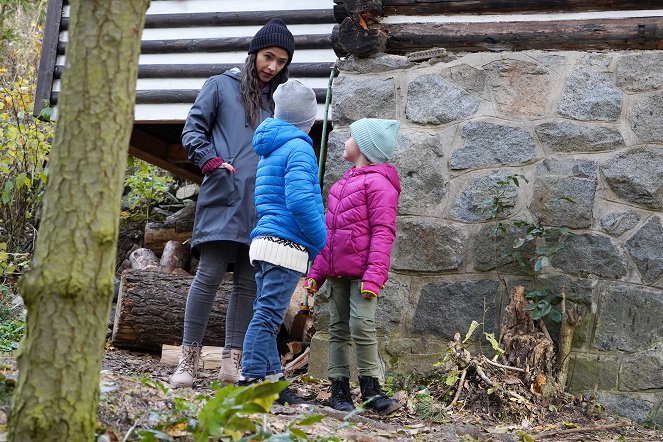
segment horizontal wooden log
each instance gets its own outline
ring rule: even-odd
[[[452,51],[515,51],[533,49],[584,50],[595,49],[663,49],[663,17],[617,19],[548,21],[544,22],[475,23],[433,24],[399,24],[385,25],[384,30],[390,37],[387,43],[387,52],[393,54],[406,54],[410,52],[439,47]]]
[[[293,10],[259,11],[215,12],[172,14],[162,14],[146,15],[145,28],[163,28],[217,26],[262,26],[274,17],[280,17],[287,25],[302,24],[322,24],[334,22],[334,15],[332,9],[325,10],[314,9],[310,10]],[[60,30],[68,30],[69,18],[64,17],[60,25]]]
[[[144,246],[157,254],[161,254],[168,242],[172,240],[176,240],[181,243],[192,237],[191,234],[193,228],[195,212],[195,203],[192,202],[177,212],[169,216],[163,221],[153,221],[146,224],[144,231]],[[189,246],[186,246],[188,251]]]
[[[221,52],[238,51],[247,51],[252,37],[234,37],[232,38],[208,38],[188,39],[166,40],[149,40],[141,42],[141,54],[197,53]],[[331,48],[331,34],[310,34],[294,36],[296,50],[313,49],[327,49]],[[59,41],[57,49],[59,55],[65,55],[67,42]]]
[[[219,369],[221,366],[221,362],[223,347],[205,346],[201,349],[200,360],[200,368],[205,369]],[[161,351],[161,356],[160,363],[170,366],[177,366],[182,352],[182,346],[163,345]]]
[[[196,64],[188,65],[166,64],[155,64],[153,65],[145,65],[139,66],[138,78],[207,78],[214,75],[220,74],[228,70],[236,67],[241,68],[242,66],[238,64]],[[333,62],[322,62],[318,63],[292,63],[288,67],[290,77],[300,77],[304,78],[315,77],[328,77],[335,63]],[[61,64],[55,67],[54,74],[54,79],[60,79],[64,68]]]
[[[624,10],[644,10],[661,8],[663,4],[660,0],[484,0],[480,1],[471,0],[383,0],[383,16],[404,15],[469,14],[501,14],[505,13],[562,12],[605,11]],[[337,23],[339,17],[337,12],[335,16]]]
[[[155,272],[132,270],[126,270],[122,276],[111,341],[114,346],[121,348],[159,352],[163,344],[180,345],[182,340],[185,303],[193,277]],[[223,347],[225,336],[225,319],[232,283],[224,282],[218,291],[203,340],[203,345]]]
[[[332,39],[334,43],[334,49],[337,55],[341,57],[347,54],[353,54],[363,58],[381,52],[385,52],[388,36],[381,27],[375,26],[365,29],[348,17],[341,24],[334,28],[332,35]]]
[[[199,90],[195,89],[175,89],[171,90],[148,90],[136,91],[136,104],[160,104],[183,103],[193,103],[198,94]],[[317,102],[321,104],[325,103],[326,95],[326,89],[320,88],[313,88],[316,95]],[[57,105],[59,98],[59,92],[51,92],[51,105]]]

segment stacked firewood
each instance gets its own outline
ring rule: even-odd
[[[167,363],[171,353],[179,355],[177,346],[181,345],[186,299],[198,262],[190,253],[190,241],[195,211],[195,201],[189,201],[183,208],[160,221],[147,222],[144,229],[143,247],[134,246],[118,268],[119,287],[112,330],[111,343],[116,347],[149,352],[162,352]],[[284,365],[295,362],[293,370],[306,366],[307,349],[314,330],[312,318],[306,317],[303,321],[298,313],[305,294],[303,289],[298,289],[287,312],[282,331],[279,335],[279,345]],[[205,346],[204,352],[214,359],[217,352],[216,347],[222,347],[224,342],[226,313],[232,285],[232,274],[228,273],[217,293],[203,341]],[[298,335],[291,337],[291,331]]]

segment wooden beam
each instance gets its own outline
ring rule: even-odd
[[[571,12],[594,11],[637,10],[658,9],[663,7],[663,1],[659,0],[483,0],[479,1],[474,0],[383,0],[383,16],[404,15],[468,14],[530,13],[535,12]]]
[[[389,35],[386,52],[394,54],[406,54],[410,52],[439,47],[452,51],[515,51],[533,49],[581,50],[606,49],[624,50],[629,49],[663,49],[663,17],[590,20],[575,20],[531,22],[424,24],[399,24],[383,25],[384,32]]]
[[[247,51],[252,37],[237,37],[235,38],[208,38],[169,40],[146,40],[141,43],[141,54],[193,53],[225,52],[234,51]],[[331,48],[331,34],[311,34],[309,35],[300,35],[294,36],[296,50],[309,49],[326,49]],[[58,55],[65,55],[67,42],[59,41],[57,51]]]
[[[38,74],[33,114],[36,118],[45,106],[45,101],[49,101],[52,87],[55,63],[57,56],[57,48],[59,36],[59,32],[63,6],[62,0],[49,0],[48,5],[45,23]]]
[[[242,68],[241,64],[193,64],[189,65],[169,64],[155,64],[153,65],[145,65],[139,66],[138,78],[207,78],[214,75],[220,74],[235,67]],[[328,78],[330,71],[334,66],[335,62],[321,62],[319,63],[292,63],[288,67],[290,77],[323,77]],[[55,67],[54,74],[54,79],[61,79],[64,66],[59,65]]]
[[[262,26],[274,17],[280,17],[287,25],[302,24],[317,24],[334,23],[334,14],[332,9],[324,10],[313,9],[309,10],[292,10],[258,11],[216,12],[172,14],[155,14],[146,16],[145,28],[170,28],[216,26]],[[65,17],[62,21],[62,30],[68,29],[69,19]]]
[[[387,47],[388,35],[384,32],[382,27],[373,25],[372,27],[364,29],[349,17],[346,17],[340,25],[334,27],[332,34],[333,47],[336,54],[340,57],[342,57],[348,54],[353,54],[359,57],[367,57],[373,54],[382,52],[386,52]]]
[[[136,104],[161,104],[184,103],[193,103],[198,94],[199,89],[173,89],[171,90],[140,90],[136,92]],[[321,104],[325,102],[326,96],[326,88],[313,88],[317,98],[317,102]],[[57,104],[59,99],[59,92],[52,92],[50,100],[53,105]]]
[[[149,134],[134,126],[130,141],[129,154],[155,165],[176,175],[197,183],[202,183],[202,175],[188,161],[181,145],[169,144],[153,135]]]

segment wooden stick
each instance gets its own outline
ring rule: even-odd
[[[463,388],[467,372],[467,368],[465,368],[462,372],[460,379],[458,388],[451,402],[445,408],[445,410],[450,410],[453,406],[455,402],[459,399],[462,388]]]
[[[548,437],[591,432],[600,431],[627,426],[627,422],[620,422],[618,423],[608,424],[590,427],[585,427],[568,429],[560,430],[551,430],[542,432],[537,434],[533,436],[535,440],[543,439]]]
[[[483,358],[485,362],[496,367],[508,370],[511,370],[523,373],[525,373],[525,370],[521,368],[505,365],[499,363],[488,359],[484,354]]]

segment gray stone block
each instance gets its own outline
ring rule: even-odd
[[[559,114],[578,120],[587,121],[614,121],[618,119],[621,113],[623,93],[615,86],[609,73],[580,70],[575,70],[568,77],[566,81],[563,96],[558,107]]]
[[[617,85],[623,89],[630,91],[637,92],[661,88],[663,87],[663,53],[656,51],[647,51],[642,53],[624,55],[618,58],[616,65],[616,69]]]
[[[480,99],[463,91],[447,81],[434,74],[426,74],[415,79],[408,84],[407,91],[407,99],[405,111],[407,119],[417,124],[443,124],[472,116],[478,111]]]
[[[405,56],[400,56],[380,53],[364,58],[358,58],[354,56],[350,56],[344,59],[338,59],[337,63],[337,67],[340,71],[345,72],[364,74],[365,73],[382,73],[391,70],[408,69],[416,64],[409,62]]]
[[[334,91],[332,99],[332,113],[334,122],[338,124],[349,124],[364,117],[385,118],[395,118],[397,114],[395,96],[395,84],[393,78],[382,79],[371,77],[352,77],[340,74],[334,81]]]
[[[536,127],[536,132],[543,145],[554,152],[565,153],[578,153],[595,152],[619,149],[625,146],[624,138],[616,128],[609,126],[590,126],[567,122],[552,122],[542,124]]]
[[[471,243],[471,250],[472,264],[475,270],[483,272],[497,269],[504,274],[526,274],[526,269],[519,264],[513,255],[514,251],[513,244],[520,237],[524,237],[526,231],[522,228],[517,228],[510,222],[503,223],[504,230],[500,229],[497,224],[489,224],[482,226],[480,230],[473,237]],[[523,251],[529,254],[533,253],[534,245],[523,245]]]
[[[628,150],[609,159],[601,164],[601,170],[611,188],[619,197],[628,202],[656,210],[663,210],[663,149],[659,146],[647,145]]]
[[[531,135],[522,128],[500,125],[484,121],[472,121],[465,124],[462,129],[462,135],[465,140],[465,145],[453,152],[450,162],[450,168],[454,170],[502,165],[521,165],[534,159],[536,155],[534,141]]]
[[[663,346],[660,344],[653,348],[633,354],[624,356],[620,376],[620,390],[630,390],[634,391],[659,389],[663,389]]]
[[[608,213],[600,219],[600,224],[604,231],[615,237],[619,237],[620,236],[634,227],[640,222],[640,216],[635,210],[629,210],[627,211],[617,211]]]
[[[644,283],[651,284],[660,279],[663,274],[663,227],[661,224],[661,219],[657,216],[652,216],[647,223],[638,230],[625,244],[628,252],[635,263],[640,273]]]
[[[511,215],[517,202],[518,196],[518,188],[510,181],[505,185],[496,184],[499,182],[507,182],[507,176],[513,172],[503,170],[495,170],[488,175],[480,177],[471,182],[455,201],[450,211],[450,217],[456,220],[467,222],[473,222],[489,220],[497,216],[495,219],[502,219]],[[505,207],[501,213],[493,213],[491,207],[493,200],[497,195]]]
[[[647,419],[654,405],[653,401],[649,399],[645,399],[636,394],[623,393],[611,391],[597,391],[596,395],[598,402],[604,406],[606,410],[616,414],[633,420],[642,422]],[[592,390],[587,392],[588,395],[593,394]]]
[[[498,113],[508,117],[521,118],[541,118],[547,115],[555,97],[550,91],[555,89],[555,83],[558,79],[557,75],[552,75],[550,71],[537,63],[522,60],[507,59],[491,62],[483,68],[491,73],[491,81],[492,93]]]
[[[397,227],[397,235],[392,254],[392,268],[396,270],[427,271],[441,271],[458,269],[463,261],[465,251],[466,233],[463,229],[440,219],[407,217],[399,217]]]
[[[654,95],[634,97],[631,111],[629,115],[629,126],[642,142],[653,142],[658,143],[663,142],[663,91]]]
[[[397,169],[401,180],[401,193],[399,199],[399,213],[413,215],[434,216],[439,215],[449,188],[449,180],[446,161],[443,155],[443,143],[451,143],[450,139],[439,133],[434,133],[400,130],[398,140],[398,147],[392,162]]]
[[[466,64],[459,64],[446,69],[442,70],[439,75],[446,80],[464,89],[473,95],[479,97],[483,96],[485,90],[487,73],[484,70],[473,67]]]
[[[569,383],[568,389],[573,392],[579,392],[596,388],[600,390],[616,390],[618,386],[619,366],[619,361],[617,357],[611,356],[584,354],[573,354],[570,356],[568,377]]]
[[[530,207],[530,211],[536,216],[540,223],[549,226],[565,226],[573,228],[586,228],[591,227],[597,179],[598,164],[592,161],[575,159],[566,160],[546,159],[537,166],[533,194]],[[574,202],[563,200],[562,197],[571,198]]]
[[[661,311],[663,311],[663,289],[658,289],[627,283],[614,282],[604,287],[597,316],[594,343],[594,347],[601,351],[613,351],[617,350],[631,352],[646,349],[659,340],[663,332],[663,323],[661,319]]]
[[[626,262],[610,239],[602,235],[588,233],[584,234],[572,235],[567,238],[568,246],[559,251],[551,258],[552,266],[572,275],[585,277],[591,275],[607,278],[617,279],[627,275],[628,269]]]
[[[498,298],[499,281],[485,279],[484,280],[453,282],[440,282],[428,284],[422,288],[413,320],[413,332],[418,333],[424,333],[440,336],[451,341],[455,333],[463,335],[467,332],[472,321],[485,322],[484,329],[488,332],[496,332],[496,302]]]

